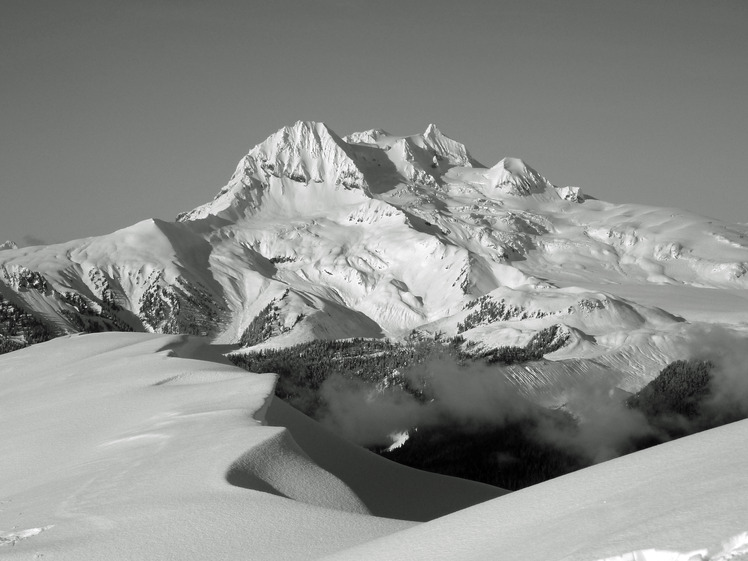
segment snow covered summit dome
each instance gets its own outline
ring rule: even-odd
[[[553,187],[551,183],[521,159],[513,157],[505,157],[487,171],[486,177],[489,181],[489,186],[495,189],[498,189],[512,195],[526,195],[542,193]]]

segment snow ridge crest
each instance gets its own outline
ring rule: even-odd
[[[377,196],[395,188],[399,182],[431,189],[446,185],[446,173],[457,179],[473,172],[467,168],[474,168],[481,174],[478,180],[491,196],[515,196],[542,195],[556,201],[562,199],[577,202],[583,198],[578,189],[559,191],[545,178],[519,158],[504,158],[488,170],[471,156],[465,145],[448,137],[434,124],[429,124],[423,133],[409,136],[394,136],[379,128],[356,132],[342,138],[324,123],[312,121],[298,121],[290,126],[285,126],[251,149],[242,159],[227,185],[223,187],[213,201],[179,216],[178,221],[196,220],[216,216],[232,221],[258,212],[269,202],[273,213],[293,214],[311,204],[316,212],[327,204],[335,206]]]

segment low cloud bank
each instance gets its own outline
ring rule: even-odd
[[[528,415],[535,407],[519,394],[503,376],[497,375],[497,369],[475,363],[461,364],[445,353],[439,353],[429,360],[402,372],[397,379],[412,391],[406,391],[401,384],[375,388],[369,383],[336,376],[329,378],[321,387],[321,396],[327,404],[327,413],[321,420],[347,438],[365,446],[385,445],[390,434],[415,427],[424,428],[447,424],[478,425],[484,424],[499,425]]]
[[[691,332],[688,344],[684,346],[683,352],[688,358],[707,361],[714,365],[710,386],[710,394],[704,402],[701,422],[727,422],[748,417],[748,337],[719,326],[697,326]]]
[[[403,371],[396,379],[400,383],[384,387],[336,376],[328,379],[321,388],[321,396],[328,406],[322,422],[350,440],[369,447],[387,446],[390,435],[402,430],[463,426],[467,432],[488,428],[493,429],[515,423],[524,423],[532,437],[542,446],[551,445],[578,456],[588,463],[601,462],[674,437],[657,420],[637,409],[627,406],[623,393],[601,376],[590,376],[586,382],[569,389],[566,410],[572,413],[575,422],[564,422],[559,412],[553,413],[530,402],[504,376],[499,368],[476,362],[460,362],[445,353],[437,353],[429,360]],[[748,416],[748,339],[728,329],[701,326],[691,328],[680,351],[683,359],[709,361],[712,365],[709,393],[701,404],[701,415],[694,419],[685,418],[669,420],[682,425],[682,435]]]

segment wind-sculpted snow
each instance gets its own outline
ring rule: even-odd
[[[279,429],[276,435],[271,436],[238,458],[229,468],[226,475],[228,482],[239,487],[273,493],[291,499],[318,506],[363,514],[370,513],[363,502],[338,478],[313,463],[299,447],[286,429]]]
[[[199,337],[112,333],[61,338],[0,357],[0,554],[3,558],[108,559],[277,559],[309,559],[407,527],[414,523],[369,516],[369,512],[425,520],[501,495],[501,489],[418,472],[388,462],[344,442],[281,410],[271,416],[276,423],[289,419],[287,428],[266,425],[275,378],[273,374],[251,374],[228,365]],[[380,472],[398,481],[390,486],[374,481]],[[441,492],[429,500],[423,489]],[[304,448],[294,439],[297,433]]]

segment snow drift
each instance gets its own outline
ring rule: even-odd
[[[61,338],[0,357],[0,554],[12,558],[45,557],[59,559],[202,559],[207,558],[306,559],[413,525],[400,519],[426,520],[502,494],[501,490],[465,481],[418,472],[391,463],[345,443],[272,401],[274,374],[250,374],[229,365],[201,339],[184,336],[115,333]],[[274,421],[282,420],[288,426],[269,426],[265,419],[270,409]]]

